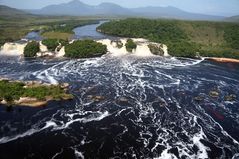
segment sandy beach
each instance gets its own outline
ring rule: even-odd
[[[238,59],[226,58],[218,58],[215,57],[211,58],[206,58],[209,60],[218,62],[227,63],[239,63],[239,60]]]

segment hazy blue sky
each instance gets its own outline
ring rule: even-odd
[[[200,13],[208,14],[221,15],[229,16],[234,15],[239,15],[239,0],[80,0],[83,2],[89,4],[94,5],[98,4],[102,2],[111,2],[116,3],[124,7],[132,8],[136,7],[151,6],[172,6],[177,7],[186,11]],[[36,9],[41,8],[50,4],[57,4],[72,1],[70,0],[0,0],[0,4],[4,4],[13,7],[23,9]]]

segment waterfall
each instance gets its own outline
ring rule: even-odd
[[[164,56],[169,56],[168,53],[167,46],[163,44],[155,43],[147,41],[149,40],[138,38],[137,40],[136,38],[132,39],[137,45],[137,48],[132,51],[132,53],[128,52],[126,49],[125,45],[127,41],[127,38],[120,38],[122,39],[114,40],[106,39],[98,40],[97,42],[101,43],[107,46],[107,48],[108,52],[112,54],[114,56],[120,56],[128,54],[130,54],[138,56],[153,56],[153,55],[148,46],[149,44],[154,45],[162,49],[164,53]],[[117,41],[118,42],[124,45],[122,47],[118,47],[117,45]]]
[[[0,54],[8,55],[13,56],[19,56],[23,54],[25,46],[28,44],[26,43],[22,43],[24,44],[18,43],[13,43],[7,42],[9,43],[5,43],[1,48]]]

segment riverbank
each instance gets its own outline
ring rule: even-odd
[[[97,31],[108,35],[112,35],[122,37],[138,38],[142,38],[147,39],[153,42],[162,43],[168,45],[168,52],[171,56],[176,57],[181,57],[194,58],[199,55],[205,57],[223,57],[235,59],[239,59],[238,47],[239,35],[238,37],[239,29],[239,25],[236,23],[214,22],[196,21],[167,20],[158,19],[156,20],[150,19],[134,18],[130,18],[117,21],[111,21],[103,24],[97,28]]]
[[[208,60],[213,61],[214,61],[222,63],[239,63],[239,59],[227,58],[220,58],[214,57],[205,58]]]
[[[20,106],[35,107],[39,107],[46,106],[49,101],[58,100],[69,100],[73,99],[73,95],[71,95],[68,91],[69,84],[65,83],[53,85],[51,84],[44,83],[37,81],[17,81],[1,78],[0,79],[0,104],[8,106]]]
[[[27,17],[23,19],[19,20],[9,18],[5,20],[0,21],[2,28],[1,27],[0,38],[0,46],[7,42],[12,42],[17,41],[23,38],[25,38],[26,34],[33,31],[40,31],[41,36],[44,38],[51,38],[66,39],[70,39],[74,34],[73,29],[80,26],[83,26],[91,24],[95,24],[99,22],[98,18],[93,18],[95,17],[90,18],[78,17],[74,17],[74,21],[73,19],[72,21],[73,17],[66,17],[68,16],[60,17],[42,17],[38,16],[36,17]]]

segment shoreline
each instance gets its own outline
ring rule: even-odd
[[[19,90],[18,91],[23,90],[27,90],[27,89],[36,93],[34,95],[25,93],[17,94],[19,93],[13,94],[11,94],[19,97],[17,98],[12,98],[10,101],[9,99],[5,97],[3,92],[0,93],[2,93],[0,97],[0,104],[7,107],[12,106],[21,107],[23,106],[35,108],[46,106],[50,101],[64,101],[71,100],[74,98],[72,94],[69,93],[69,84],[67,83],[62,83],[53,85],[53,84],[44,83],[40,81],[23,81],[13,80],[5,78],[0,77],[1,87],[3,90],[5,86],[6,87],[14,87]],[[40,98],[36,95],[37,92],[43,90],[45,95]],[[55,89],[56,91],[52,93],[51,91]]]
[[[207,57],[204,59],[211,61],[213,61],[221,63],[239,63],[239,59],[227,58],[212,57]]]

